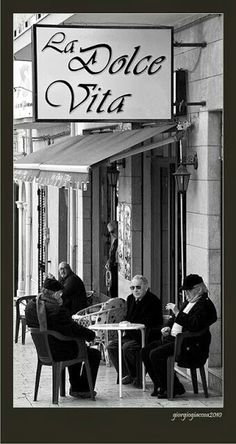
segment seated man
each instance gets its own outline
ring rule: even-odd
[[[37,297],[37,301],[33,300],[28,303],[25,310],[26,322],[29,327],[46,329],[56,331],[64,335],[78,338],[82,338],[88,341],[92,341],[95,337],[95,333],[73,321],[68,312],[63,305],[61,285],[56,279],[46,278],[44,282],[42,292]],[[80,376],[82,363],[77,363],[68,367],[70,386],[70,396],[85,398],[90,396],[89,388],[85,369],[85,365]],[[61,341],[53,337],[49,337],[49,344],[53,358],[57,361],[74,359],[77,355],[77,344],[73,341]],[[101,356],[98,350],[88,347],[87,350],[91,371],[93,386],[95,386],[96,378]]]
[[[175,304],[169,302],[165,308],[173,311],[173,315],[168,322],[168,325],[162,329],[162,340],[153,342],[142,349],[142,359],[149,374],[154,384],[154,390],[151,396],[156,396],[159,398],[167,398],[167,360],[169,356],[173,355],[174,349],[175,336],[183,331],[197,332],[211,325],[217,320],[217,316],[215,306],[208,297],[208,291],[203,281],[202,277],[196,274],[189,274],[184,280],[182,288],[185,292],[186,296],[186,301],[179,310]],[[201,353],[207,356],[211,337],[209,329],[204,336],[202,346]],[[181,395],[185,392],[184,386],[180,382],[175,373],[174,388],[174,396]]]
[[[63,286],[63,293],[62,298],[64,307],[69,311],[70,315],[74,314],[83,309],[87,307],[87,297],[85,287],[83,282],[71,269],[69,264],[65,262],[61,262],[59,265],[59,281]]]
[[[147,279],[141,275],[137,275],[133,277],[130,288],[132,292],[127,299],[127,308],[126,321],[133,323],[141,323],[145,325],[147,329],[151,329],[153,327],[161,329],[162,323],[162,312],[161,303],[158,297],[149,291]],[[138,380],[137,369],[137,359],[141,346],[141,332],[136,330],[126,331],[122,339],[122,351],[123,357],[122,362],[123,366],[122,371],[122,383],[125,384],[133,383],[135,387],[140,387],[140,381]],[[118,340],[114,340],[109,343],[107,348],[110,358],[118,374]]]

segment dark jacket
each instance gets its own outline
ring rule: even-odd
[[[206,328],[206,332],[201,337],[195,338],[188,338],[184,339],[181,351],[181,355],[177,360],[178,364],[187,367],[204,365],[209,354],[209,348],[211,340],[211,335],[209,330],[209,326],[216,322],[217,318],[216,310],[214,305],[205,292],[192,308],[188,314],[184,313],[183,310],[188,303],[187,301],[183,304],[177,316],[172,316],[169,320],[167,325],[171,327],[175,321],[183,327],[182,331],[197,332]]]
[[[140,301],[136,301],[135,297],[131,293],[127,299],[127,309],[126,320],[132,323],[143,323],[146,327],[146,339],[150,337],[150,333],[153,328],[160,330],[163,323],[161,302],[157,296],[152,293],[148,290],[144,297]],[[127,331],[125,336],[135,340],[140,343],[141,341],[141,335],[140,331]],[[151,342],[149,340],[145,342]]]
[[[75,273],[71,272],[66,278],[59,278],[59,282],[63,285],[63,294],[62,298],[63,300],[63,304],[68,311],[70,315],[74,314],[83,309],[87,307],[87,299],[85,287],[83,282]]]
[[[87,341],[92,341],[95,337],[95,333],[92,331],[78,324],[71,318],[66,309],[62,306],[45,302],[47,325],[48,330],[54,330],[66,336],[85,339]],[[63,360],[76,358],[77,353],[77,344],[73,341],[61,341],[51,336],[49,339],[50,349],[55,360]],[[36,301],[32,300],[27,304],[25,312],[26,320],[26,324],[30,327],[39,328],[38,315],[37,317]]]
[[[118,246],[118,240],[116,237],[110,247],[109,252],[109,264],[110,268],[115,267],[117,267],[116,254],[116,253]]]

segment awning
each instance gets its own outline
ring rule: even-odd
[[[89,173],[92,166],[98,164],[106,159],[122,156],[126,157],[137,153],[137,149],[144,151],[146,146],[136,148],[140,143],[150,140],[149,149],[155,148],[157,144],[162,145],[173,142],[173,139],[167,143],[169,138],[162,140],[165,132],[168,137],[171,131],[171,137],[176,134],[176,124],[171,123],[135,130],[118,131],[110,133],[100,133],[69,137],[62,142],[37,151],[26,156],[16,161],[14,165],[15,173],[15,179],[27,181],[31,181],[35,178],[36,182],[42,185],[49,185],[70,187],[77,188],[85,187],[89,180]],[[153,144],[150,139],[160,135],[160,140]]]

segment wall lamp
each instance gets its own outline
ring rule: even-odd
[[[186,161],[182,160],[177,170],[173,175],[174,176],[176,181],[177,191],[182,194],[187,192],[189,181],[191,175],[188,171],[186,167],[186,165],[193,165],[195,170],[196,169],[198,168],[198,160],[196,152],[193,156],[189,156],[186,160]]]
[[[116,162],[114,162],[109,166],[107,168],[107,174],[108,184],[112,187],[116,187],[119,175],[119,171],[118,171],[116,166]]]

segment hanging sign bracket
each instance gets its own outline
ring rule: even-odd
[[[208,45],[207,44],[206,42],[198,43],[184,43],[175,41],[173,45],[175,47],[199,47],[204,48]]]

